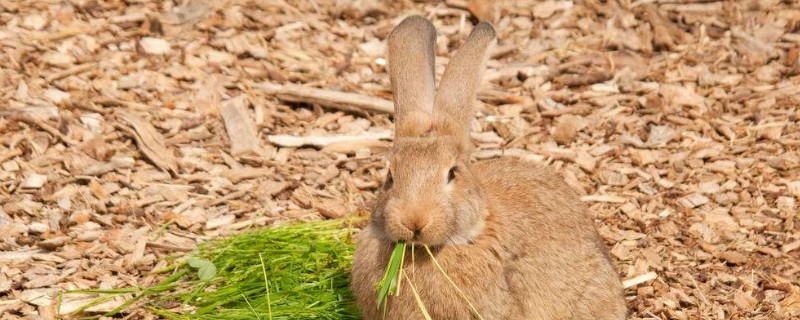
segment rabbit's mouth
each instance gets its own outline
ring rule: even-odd
[[[425,245],[433,247],[452,245],[464,245],[469,244],[482,233],[484,224],[482,221],[470,227],[462,227],[453,225],[451,221],[439,221],[447,215],[441,214],[432,215],[431,220],[423,228],[416,228],[400,221],[394,221],[390,218],[388,222],[385,226],[385,232],[390,242],[406,241],[415,245]]]
[[[441,237],[444,230],[440,227],[443,223],[443,215],[447,214],[441,210],[438,205],[424,201],[410,201],[405,197],[400,198],[393,198],[387,201],[385,205],[380,209],[382,220],[382,228],[389,241],[395,242],[399,241],[418,242],[428,244],[436,244]]]
[[[431,245],[431,246],[441,244],[445,242],[447,237],[437,226],[440,222],[434,220],[439,220],[432,217],[422,226],[415,225],[408,222],[407,216],[400,216],[398,221],[389,221],[386,231],[391,241],[405,241],[420,244]]]
[[[457,245],[455,246],[472,244],[475,239],[482,233],[483,223],[470,230],[463,232],[456,232],[449,235],[436,237],[437,238],[429,237],[425,237],[422,232],[415,232],[413,237],[407,241],[412,245],[417,246],[439,247]]]

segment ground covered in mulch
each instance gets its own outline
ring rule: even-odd
[[[800,106],[800,5],[795,1],[761,0],[726,1],[652,0],[496,1],[456,1],[279,0],[175,1],[24,1],[0,0],[0,313],[4,319],[50,318],[73,311],[86,301],[57,299],[62,290],[146,286],[160,280],[149,273],[192,251],[205,240],[286,221],[331,219],[361,211],[373,198],[387,170],[382,156],[391,140],[391,92],[385,68],[385,40],[394,26],[407,14],[425,14],[438,27],[437,75],[478,19],[494,21],[499,35],[479,96],[473,139],[479,160],[509,154],[545,163],[580,190],[629,287],[627,294],[632,319],[774,319],[800,317]],[[132,318],[147,317],[147,310],[133,308]]]

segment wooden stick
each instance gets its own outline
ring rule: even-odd
[[[467,10],[468,6],[468,2],[464,0],[446,0],[445,3],[447,6],[458,9]]]
[[[46,77],[46,82],[51,82],[65,78],[70,76],[75,75],[96,69],[98,64],[93,62],[89,62],[91,63],[87,63],[73,67],[69,69],[51,74]]]
[[[628,200],[626,198],[614,195],[588,195],[580,198],[581,201],[588,202],[593,202],[616,203],[622,203]]]
[[[560,116],[566,114],[586,114],[591,113],[592,107],[588,105],[576,105],[574,106],[566,107],[561,109],[551,110],[541,112],[541,116],[550,118]]]
[[[119,99],[100,97],[91,102],[105,106],[116,107],[123,107],[128,108],[133,110],[146,111],[154,109],[148,105],[131,101],[127,101]]]
[[[178,246],[161,243],[151,242],[146,242],[146,247],[151,248],[169,250],[167,251],[189,252],[193,251],[196,248],[184,247]]]
[[[393,102],[383,99],[359,94],[313,88],[292,84],[286,84],[260,83],[255,87],[264,90],[268,94],[273,95],[282,100],[293,102],[311,103],[352,112],[375,112],[387,114],[393,114],[394,110]]]
[[[545,77],[550,72],[548,67],[539,65],[522,65],[518,66],[510,66],[497,69],[491,69],[487,70],[483,81],[493,82],[509,78],[516,77],[520,74],[524,74],[528,77],[540,76]]]
[[[629,288],[640,284],[649,281],[656,279],[658,277],[657,273],[653,272],[647,272],[649,273],[641,274],[643,275],[636,276],[630,279],[624,280],[622,284],[624,288]]]
[[[480,150],[475,153],[475,157],[480,160],[506,156],[515,157],[521,158],[526,160],[539,162],[544,161],[546,157],[521,148],[512,148],[508,149],[486,149]]]
[[[296,102],[314,104],[346,111],[361,113],[370,112],[374,112],[388,114],[394,114],[394,102],[384,99],[358,94],[322,89],[313,88],[294,84],[286,84],[260,83],[253,87],[263,90],[268,94],[275,95],[278,99],[291,102]],[[478,91],[478,100],[486,102],[498,103],[503,104],[520,102],[520,97],[503,91],[488,89]]]
[[[308,145],[319,147],[322,147],[336,143],[363,141],[370,141],[392,139],[392,131],[385,130],[387,131],[370,132],[352,135],[318,135],[304,136],[282,135],[271,135],[266,138],[273,144],[282,147],[296,147]]]
[[[63,134],[59,130],[45,122],[36,118],[26,115],[20,115],[13,115],[12,118],[13,119],[37,126],[42,129],[54,136],[58,138],[62,141],[70,146],[74,146],[80,143]]]

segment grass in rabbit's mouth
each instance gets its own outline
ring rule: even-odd
[[[377,307],[385,311],[389,296],[399,294],[401,281],[401,271],[404,263],[407,244],[405,241],[399,241],[396,244],[392,252],[384,274],[378,285],[378,290]]]
[[[395,245],[389,259],[384,275],[378,285],[378,290],[377,307],[384,312],[384,318],[385,318],[390,296],[396,296],[400,294],[401,282],[405,278],[418,306],[425,319],[430,320],[432,319],[428,312],[427,308],[421,298],[413,280],[408,275],[404,269],[405,254],[409,245],[404,241],[399,241]],[[452,279],[438,261],[428,245],[422,245],[435,267],[444,277],[447,281],[467,304],[475,317],[480,320],[484,319],[469,298],[457,284]],[[410,246],[411,250],[412,267],[414,263],[414,252],[415,244],[411,242]]]

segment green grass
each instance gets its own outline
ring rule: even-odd
[[[318,222],[294,224],[242,234],[202,244],[188,261],[177,262],[166,270],[171,273],[160,284],[146,288],[127,288],[112,290],[91,290],[73,291],[64,293],[98,294],[97,304],[116,295],[134,295],[123,305],[106,315],[118,314],[137,301],[154,314],[171,319],[281,319],[330,319],[343,320],[360,318],[349,288],[351,263],[354,247],[351,237],[353,232],[347,221],[332,220]]]
[[[377,306],[379,310],[381,309],[386,310],[388,299],[390,295],[398,295],[400,290],[401,274],[400,272],[403,267],[407,245],[405,241],[400,241],[395,246],[392,252],[383,277],[377,285],[378,289]]]

